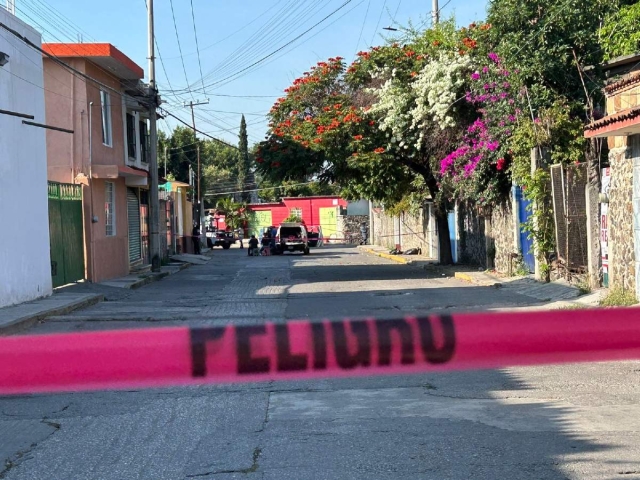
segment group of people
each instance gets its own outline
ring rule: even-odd
[[[272,254],[276,247],[276,239],[277,229],[274,227],[268,227],[263,233],[262,237],[259,241],[255,235],[251,235],[249,242],[248,253],[249,256],[258,256],[263,255],[267,256]]]

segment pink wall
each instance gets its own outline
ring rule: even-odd
[[[302,217],[305,224],[310,227],[320,225],[320,208],[346,206],[348,202],[338,197],[301,197],[299,198],[284,198],[282,203],[255,204],[249,206],[249,209],[255,211],[272,211],[272,223],[276,226],[280,225],[290,214],[292,208],[300,208],[302,211]],[[334,205],[335,200],[338,204]]]
[[[96,282],[129,274],[128,237],[128,228],[125,179],[121,177],[108,180],[114,182],[116,194],[116,236],[106,237],[105,216],[105,179],[94,178],[89,183],[89,137],[88,122],[89,102],[92,102],[93,165],[125,165],[124,152],[124,131],[121,96],[109,90],[111,105],[112,147],[105,146],[102,141],[102,132],[100,98],[100,87],[74,75],[51,60],[44,58],[44,68],[46,124],[74,130],[74,135],[50,130],[46,131],[47,147],[48,180],[66,183],[83,182],[83,203],[85,234],[85,263],[86,279]],[[121,89],[120,82],[110,74],[84,59],[67,58],[63,60],[74,68],[117,90]],[[98,217],[98,223],[92,223],[92,214]]]
[[[93,214],[99,218],[97,223],[91,223],[91,211],[89,207],[91,203],[91,191],[84,187],[85,233],[89,228],[90,236],[86,249],[85,263],[87,272],[87,278],[94,282],[98,282],[108,279],[127,275],[129,271],[128,244],[128,228],[126,194],[126,187],[124,177],[111,180],[115,185],[116,207],[115,205],[116,231],[116,236],[106,236],[105,213],[105,180],[99,179],[93,179]],[[93,263],[90,257],[93,252]]]

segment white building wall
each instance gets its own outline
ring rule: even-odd
[[[52,293],[48,216],[47,172],[45,129],[24,125],[21,118],[0,114],[0,307],[32,300]],[[3,29],[0,36],[0,51],[10,55],[9,62],[0,69],[0,109],[34,115],[34,122],[45,123],[42,55]],[[40,34],[0,7],[0,21],[38,45],[42,44]]]

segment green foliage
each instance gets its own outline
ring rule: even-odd
[[[165,146],[167,154],[167,177],[185,183],[189,183],[189,166],[197,176],[197,155],[199,147],[201,166],[201,191],[204,197],[205,208],[211,208],[216,203],[216,197],[208,197],[203,194],[208,193],[222,193],[237,190],[237,182],[241,157],[238,149],[232,147],[210,139],[204,140],[195,138],[192,128],[184,127],[177,127],[168,137],[163,131],[159,132],[159,155],[162,160],[158,165],[163,166],[164,162]]]
[[[234,202],[232,197],[225,197],[217,200],[215,207],[218,212],[225,214],[225,221],[226,225],[234,229],[241,227],[246,222],[249,220],[249,211],[247,208],[246,204],[242,203]]]
[[[553,103],[550,107],[540,109],[539,116],[535,121],[525,117],[521,118],[519,124],[509,142],[510,153],[512,157],[511,173],[513,181],[522,187],[524,197],[531,201],[533,213],[523,227],[533,241],[534,248],[539,252],[539,259],[544,265],[548,260],[548,255],[555,250],[555,229],[553,213],[550,203],[551,193],[548,169],[538,169],[531,175],[531,150],[538,147],[554,164],[571,165],[584,159],[585,140],[583,136],[583,125],[581,120],[571,116],[571,110],[567,103],[560,100]]]
[[[581,295],[585,295],[591,293],[592,289],[588,278],[586,277],[580,280],[577,284],[578,290],[580,294]]]
[[[285,217],[284,222],[298,223],[302,223],[302,218],[299,216],[294,214],[290,214],[286,219]]]
[[[520,255],[516,261],[515,264],[515,268],[513,271],[513,276],[519,276],[517,277],[527,276],[530,274],[529,269],[525,263],[523,257]]]
[[[603,298],[600,302],[600,306],[609,307],[631,306],[638,303],[636,298],[634,292],[630,291],[621,287],[615,287],[610,290],[606,297]]]
[[[239,190],[243,191],[242,195],[241,195],[244,202],[248,202],[250,198],[250,192],[246,192],[246,182],[250,173],[251,161],[249,153],[247,127],[245,118],[242,114],[239,135],[239,162],[237,167],[238,179],[237,184]]]
[[[640,21],[640,3],[636,2],[608,15],[602,27],[598,32],[604,53],[604,60],[609,60],[616,57],[635,53],[640,50],[640,29],[637,28]]]
[[[264,202],[278,202],[285,197],[302,197],[332,195],[340,195],[341,191],[337,185],[320,182],[315,182],[302,184],[295,181],[273,181],[269,179],[258,176],[257,181],[260,191],[258,192],[260,199]]]
[[[618,10],[619,6],[628,1],[612,0],[567,0],[560,2],[556,0],[493,0],[489,4],[487,22],[492,24],[491,37],[497,50],[511,67],[519,70],[523,83],[529,87],[529,94],[535,111],[542,106],[549,106],[561,96],[572,102],[585,103],[585,94],[573,54],[574,49],[581,66],[600,64],[604,53],[598,42],[597,32],[606,16]],[[598,91],[598,84],[588,89]]]

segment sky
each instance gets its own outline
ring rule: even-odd
[[[165,108],[191,124],[191,111],[184,103],[210,101],[195,108],[197,129],[233,144],[237,144],[241,113],[246,115],[250,145],[263,139],[267,129],[266,114],[275,100],[291,82],[318,61],[338,55],[352,61],[358,51],[383,43],[386,26],[431,25],[431,0],[154,0],[156,51],[156,77]],[[82,0],[16,0],[16,14],[43,34],[43,42],[106,42],[114,45],[144,69],[148,79],[147,24],[147,0],[112,0],[105,2]],[[460,26],[485,18],[487,0],[440,0],[441,19],[454,16]],[[167,131],[178,123],[171,118],[159,122],[159,129]]]

